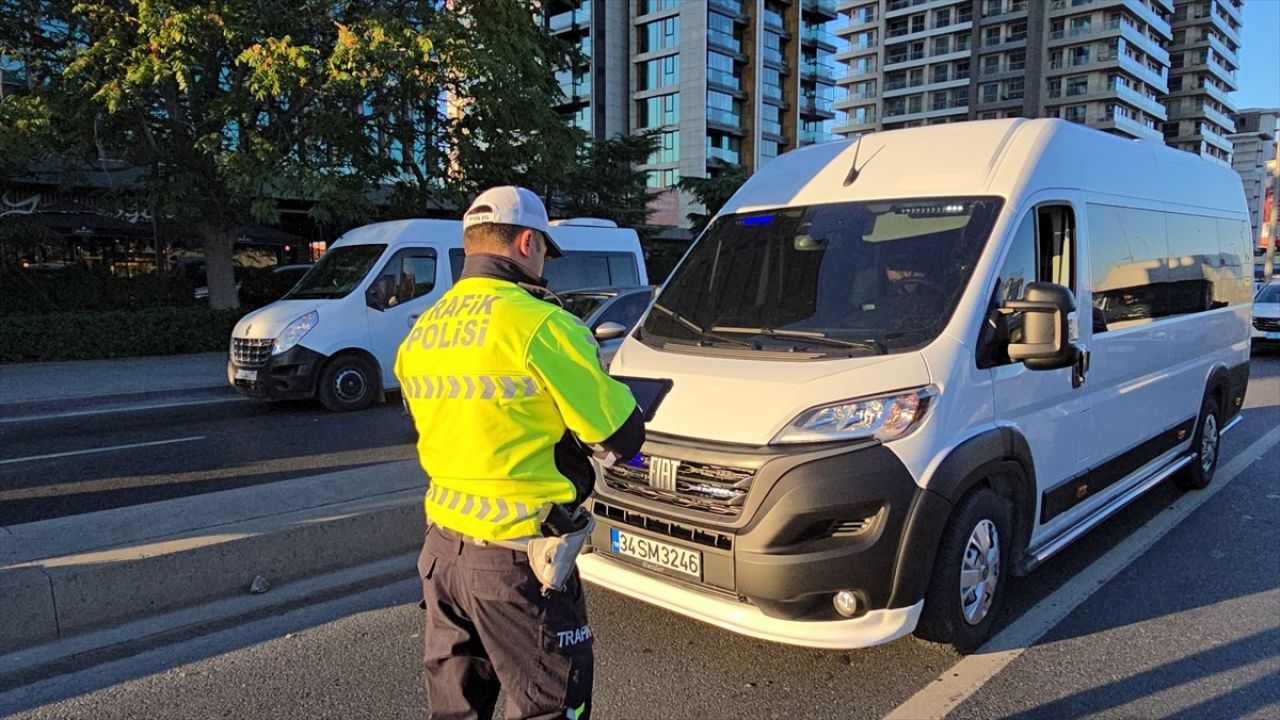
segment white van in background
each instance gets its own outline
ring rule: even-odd
[[[233,329],[227,374],[229,383],[248,397],[275,400],[317,397],[330,411],[359,410],[398,386],[393,370],[396,351],[420,314],[458,280],[464,260],[460,220],[411,219],[379,223],[353,229],[340,237],[285,297],[242,318]],[[553,292],[605,285],[643,286],[649,281],[637,233],[604,220],[573,219],[554,222],[555,238],[566,257],[548,261],[543,272]]]
[[[660,381],[667,387],[639,456],[603,469],[591,505],[597,520],[590,552],[578,561],[584,578],[644,601],[753,637],[814,647],[855,649],[912,633],[971,652],[993,631],[1011,575],[1027,573],[1118,509],[1170,476],[1187,488],[1204,487],[1216,472],[1220,435],[1237,421],[1248,381],[1251,295],[1249,221],[1239,177],[1229,169],[1159,144],[1128,140],[1060,120],[1012,120],[959,123],[867,134],[857,141],[822,143],[780,156],[747,180],[692,247],[613,360],[611,374]]]

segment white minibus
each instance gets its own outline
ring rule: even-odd
[[[454,220],[414,219],[377,223],[353,229],[338,239],[284,298],[243,317],[233,329],[226,379],[241,393],[254,399],[279,400],[318,397],[323,405],[333,411],[359,410],[398,386],[392,367],[398,347],[415,322],[460,276],[463,260],[461,221]],[[553,222],[555,238],[566,257],[548,261],[543,272],[553,292],[606,285],[639,287],[649,282],[637,232],[604,220],[581,218]]]
[[[591,507],[597,519],[590,552],[578,561],[585,579],[647,602],[752,637],[821,648],[862,648],[911,634],[972,651],[993,631],[1012,576],[1026,573],[1166,477],[1190,489],[1209,484],[1218,464],[1221,435],[1238,421],[1249,373],[1250,325],[1249,219],[1239,177],[1229,169],[1154,142],[1130,140],[1060,120],[1009,119],[886,131],[795,150],[764,165],[732,198],[690,249],[612,362],[611,374],[665,384],[640,455],[601,470]]]

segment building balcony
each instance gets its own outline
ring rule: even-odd
[[[765,119],[759,122],[759,127],[763,133],[780,138],[784,137],[781,123],[777,120]]]
[[[941,7],[958,4],[955,0],[888,0],[885,7],[884,18],[888,18]]]
[[[801,44],[814,45],[825,48],[834,52],[839,46],[839,41],[837,37],[831,33],[825,30],[812,28],[807,26],[802,28],[800,34]]]
[[[939,109],[928,109],[911,112],[904,110],[892,110],[886,106],[882,119],[882,123],[892,123],[896,124],[910,122],[918,120],[928,120],[960,114],[968,114],[970,105],[965,104]]]
[[[1233,49],[1225,42],[1216,35],[1210,34],[1207,39],[1207,44],[1217,52],[1223,56],[1234,65],[1239,65],[1239,58],[1238,51]]]
[[[801,97],[799,105],[799,111],[802,116],[817,117],[828,119],[835,118],[834,99],[817,96],[805,95]]]
[[[801,67],[801,77],[813,79],[830,84],[834,84],[836,77],[835,71],[833,67],[824,63],[808,62],[802,62]]]
[[[713,48],[741,56],[742,44],[740,40],[731,34],[721,31],[712,30],[708,32],[708,44]]]
[[[1115,129],[1136,138],[1164,144],[1164,135],[1160,130],[1152,128],[1133,118],[1121,115],[1113,115],[1109,117],[1100,115],[1092,125],[1100,129]]]
[[[719,129],[736,134],[745,135],[746,131],[743,126],[741,114],[719,108],[708,107],[706,111],[706,115],[708,126],[714,126]]]
[[[1207,61],[1206,65],[1231,91],[1235,91],[1239,89],[1236,71],[1230,70],[1216,59],[1211,57]]]
[[[1231,152],[1233,148],[1233,144],[1226,136],[1215,131],[1202,124],[1195,133],[1206,142],[1215,146],[1227,152]]]
[[[708,0],[708,4],[709,8],[716,11],[731,16],[735,22],[746,25],[749,21],[744,11],[742,0]]]
[[[1242,9],[1235,6],[1233,0],[1219,0],[1215,5],[1224,13],[1233,19],[1239,25],[1243,25],[1243,20]]]
[[[1172,39],[1172,28],[1169,21],[1158,13],[1140,2],[1124,2],[1123,7],[1131,11],[1143,22],[1150,26],[1167,41]],[[1103,6],[1119,4],[1101,0],[1052,0],[1049,5],[1050,15],[1061,15],[1088,8],[1095,5]]]
[[[940,28],[927,28],[923,30],[892,35],[885,29],[885,44],[893,44],[930,39],[937,36],[971,31],[974,24],[970,21],[956,22]]]
[[[1236,126],[1231,117],[1217,110],[1208,104],[1202,105],[1204,117],[1225,129],[1227,135],[1236,132]]]
[[[708,163],[716,162],[731,165],[736,165],[740,163],[740,152],[724,148],[709,146],[706,149]]]
[[[934,82],[926,82],[914,85],[909,85],[902,83],[884,84],[882,92],[884,98],[888,98],[959,87],[966,87],[970,84],[968,78],[952,78],[944,81]]]
[[[859,30],[864,30],[877,25],[879,20],[879,16],[876,11],[875,6],[870,6],[869,8],[847,15],[847,22],[838,25],[835,29],[836,35],[847,35]]]
[[[1123,52],[1118,57],[1119,66],[1134,74],[1140,79],[1153,86],[1160,92],[1167,92],[1168,86],[1167,76],[1163,73],[1154,71],[1144,63]]]
[[[873,40],[864,43],[854,44],[851,43],[841,50],[835,53],[834,58],[840,61],[845,61],[868,55],[874,55],[878,53],[879,43]]]
[[[836,100],[833,104],[833,108],[838,111],[844,111],[861,106],[874,105],[878,94],[874,91],[862,93],[851,93],[842,98]]]
[[[1118,97],[1125,100],[1139,109],[1163,121],[1168,119],[1168,112],[1166,107],[1159,99],[1148,96],[1131,87],[1124,85],[1115,85],[1110,89]]]
[[[548,20],[548,28],[553,33],[559,33],[571,30],[586,30],[590,28],[591,14],[590,0],[585,0],[580,7],[571,11],[564,12],[551,16]]]
[[[833,20],[839,17],[837,9],[837,5],[835,0],[802,0],[802,10],[807,13],[820,16],[827,20]]]
[[[799,145],[808,145],[834,141],[841,139],[836,133],[812,130],[801,130],[799,134]]]

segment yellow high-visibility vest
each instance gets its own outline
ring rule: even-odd
[[[566,503],[575,500],[575,485],[556,468],[553,449],[568,428],[586,443],[599,443],[614,434],[636,409],[628,387],[604,374],[590,330],[572,314],[533,296],[514,283],[485,277],[463,278],[420,317],[398,351],[395,372],[419,433],[418,451],[421,464],[431,479],[424,506],[430,522],[485,541],[541,536],[536,516],[544,502]]]

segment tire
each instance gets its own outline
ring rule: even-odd
[[[1194,454],[1193,461],[1174,476],[1175,484],[1183,489],[1196,490],[1206,488],[1212,481],[1217,468],[1220,455],[1221,414],[1215,397],[1211,393],[1204,398],[1191,444]]]
[[[377,396],[379,386],[378,373],[372,363],[362,356],[354,353],[346,353],[334,357],[325,367],[320,377],[316,394],[322,405],[330,411],[345,412],[362,410],[368,407]]]
[[[990,636],[1003,606],[1009,575],[1009,556],[1012,538],[1009,504],[989,488],[981,486],[968,493],[953,512],[944,531],[921,616],[915,632],[917,637],[930,641],[951,644],[962,654],[972,653]],[[962,595],[962,574],[965,587]]]

